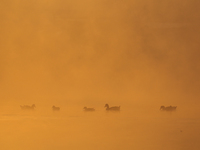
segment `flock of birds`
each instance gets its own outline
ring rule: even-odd
[[[165,111],[175,111],[177,107],[178,106],[170,106],[164,107],[166,106],[162,106],[161,105],[160,110]],[[105,104],[104,108],[105,107],[107,111],[120,111],[120,106],[115,106],[111,107],[110,108],[108,104]],[[20,106],[22,110],[34,110],[36,106],[35,105],[34,103],[33,105],[29,106],[30,105],[26,105]],[[87,112],[94,111],[95,111],[95,108],[91,108],[85,107],[82,109]],[[57,107],[53,105],[52,108],[53,111],[60,111],[60,107]]]
[[[120,106],[115,106],[111,107],[110,108],[108,104],[105,104],[106,110],[109,111],[120,111]],[[29,106],[31,105],[24,105],[22,106],[23,105],[20,106],[22,110],[34,110],[36,107],[34,103],[33,105]],[[84,107],[83,110],[86,111],[95,111],[95,109],[93,108]],[[53,111],[60,111],[60,107],[57,107],[53,105],[52,108]]]

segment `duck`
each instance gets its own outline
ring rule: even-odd
[[[95,109],[94,108],[90,108],[84,107],[84,109],[83,107],[84,111],[95,111]]]
[[[106,110],[109,111],[120,111],[120,106],[117,106],[109,107],[108,103],[107,105],[106,103],[104,107],[106,107]]]
[[[60,111],[60,107],[57,107],[53,105],[52,108],[53,111]]]
[[[160,110],[167,111],[175,111],[177,107],[178,106],[170,106],[172,105],[165,107],[166,106],[162,106],[161,105]]]
[[[35,104],[30,105],[32,106],[26,105],[22,105],[24,106],[20,105],[20,106],[22,110],[34,110],[36,106],[35,105]]]

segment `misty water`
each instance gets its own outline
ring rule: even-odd
[[[60,112],[52,112],[52,110],[48,108],[38,108],[34,111],[23,111],[17,108],[9,110],[0,111],[0,149],[5,150],[42,150],[46,149],[51,150],[64,150],[68,149],[73,150],[81,149],[86,150],[102,149],[107,150],[113,149],[122,150],[124,149],[131,150],[135,149],[140,150],[186,150],[190,149],[194,150],[198,150],[200,146],[199,140],[200,138],[200,132],[199,128],[200,124],[199,116],[195,115],[196,111],[192,111],[187,109],[180,109],[175,112],[170,112],[160,111],[159,108],[136,108],[128,107],[126,108],[122,107],[120,112],[106,112],[103,107],[98,107],[95,112],[84,112],[81,106],[63,106]]]
[[[181,0],[127,0],[123,1],[115,0],[27,0],[0,0],[0,150],[114,150],[200,150],[200,144],[200,101],[200,41],[200,8],[200,1],[196,0],[185,1]],[[105,103],[121,106],[121,111],[116,113],[106,112],[104,107]],[[161,105],[169,106],[170,105],[177,106],[177,111],[173,112],[159,111]],[[32,104],[36,104],[35,111],[22,111],[20,105]],[[83,112],[83,106],[96,108],[96,112]],[[60,112],[52,112],[52,105],[61,107]]]

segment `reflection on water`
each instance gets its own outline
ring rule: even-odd
[[[200,137],[200,132],[198,128],[200,124],[199,119],[197,116],[182,113],[180,110],[172,113],[164,112],[157,110],[152,111],[130,110],[123,110],[120,112],[108,112],[99,109],[94,112],[85,112],[81,109],[67,109],[69,110],[59,112],[36,110],[38,111],[14,111],[11,113],[4,111],[0,113],[0,149],[5,150],[36,150],[42,150],[46,149],[51,150],[64,150],[68,149],[73,150],[81,149],[86,150],[102,149],[107,150],[115,149],[119,150],[123,149],[152,150],[186,150],[190,149],[197,150],[200,146],[198,140]]]

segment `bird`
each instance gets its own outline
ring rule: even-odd
[[[109,107],[108,103],[107,105],[106,103],[104,107],[106,107],[106,110],[109,111],[120,111],[120,106],[117,106]]]
[[[52,108],[53,111],[60,111],[60,107],[57,107],[53,105]]]
[[[95,111],[95,109],[94,108],[90,108],[84,107],[84,109],[83,107],[84,111]]]
[[[175,111],[177,107],[178,106],[170,106],[172,105],[165,107],[166,106],[162,106],[161,105],[160,110],[169,111]]]
[[[28,105],[22,105],[24,106],[20,105],[20,106],[22,110],[34,110],[36,106],[34,105],[36,104],[34,104],[30,106]]]

